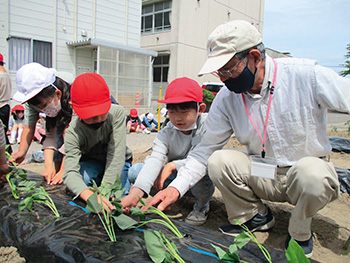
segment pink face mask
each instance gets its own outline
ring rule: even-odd
[[[61,109],[61,104],[60,100],[59,100],[57,105],[54,104],[55,99],[53,99],[45,108],[41,109],[41,112],[46,114],[46,116],[51,117],[56,117],[60,111]]]

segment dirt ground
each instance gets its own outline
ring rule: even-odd
[[[313,218],[312,227],[314,234],[314,251],[312,259],[322,262],[350,262],[350,249],[345,250],[343,247],[350,234],[350,218],[349,214],[350,208],[350,198],[348,194],[341,193],[340,198],[329,204],[323,209]],[[267,232],[256,232],[255,235],[260,243],[280,250],[284,250],[284,243],[287,234],[288,222],[291,212],[292,206],[286,203],[268,203],[272,210],[276,219],[276,224],[274,228]],[[147,150],[152,146],[156,134],[130,134],[126,136],[128,145],[133,151],[134,157],[134,163],[141,162],[152,152]],[[213,230],[218,231],[218,227],[227,222],[227,217],[225,208],[219,191],[217,189],[211,202],[211,207],[207,221],[202,227]],[[189,198],[182,198],[176,204],[172,206],[172,210],[168,212],[168,216],[183,220],[192,209],[193,205],[193,199]],[[331,160],[336,167],[350,169],[349,155],[344,153],[335,153],[331,152]],[[349,132],[344,129],[335,129],[330,125],[328,133],[330,137],[350,138]],[[41,173],[44,168],[43,164],[24,164],[22,168],[36,172]],[[231,138],[226,147],[244,149],[235,138]]]

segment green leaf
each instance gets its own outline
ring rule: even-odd
[[[119,216],[112,216],[119,228],[124,231],[124,230],[134,228],[134,226],[138,224],[138,222],[128,216],[124,214],[120,214]]]
[[[237,246],[238,249],[240,249],[244,247],[251,239],[251,238],[247,232],[244,231],[242,232],[236,237],[235,237],[234,241]]]
[[[143,211],[138,207],[131,207],[130,211],[132,216],[136,216],[140,218],[141,221],[145,221],[146,217]]]
[[[20,191],[26,192],[28,193],[34,191],[36,187],[36,182],[34,181],[21,181],[18,185]]]
[[[103,207],[98,201],[97,193],[95,192],[94,194],[89,197],[86,203],[87,203],[86,208],[89,212],[96,213],[98,213],[102,211]]]
[[[211,244],[214,249],[215,249],[217,254],[220,259],[221,259],[227,254],[224,250],[219,247],[215,245]]]
[[[219,247],[212,244],[210,244],[214,247],[219,258],[220,259],[225,260],[231,262],[240,262],[238,254],[234,253],[231,254],[226,252],[222,249]]]
[[[234,254],[238,253],[238,248],[236,243],[229,246],[229,252],[230,254]]]
[[[164,245],[162,239],[161,234],[159,231],[151,230],[145,230],[144,233],[144,238],[147,250],[148,253],[153,262],[158,263],[162,263],[167,257],[167,253],[164,247]]]
[[[22,169],[18,169],[17,173],[18,177],[22,179],[22,180],[26,180],[27,178],[27,172],[26,171]]]
[[[303,250],[297,242],[292,238],[290,239],[288,247],[285,253],[288,262],[295,263],[308,263],[310,262],[308,258],[305,255]]]
[[[33,211],[32,207],[33,205],[33,200],[32,196],[29,196],[27,197],[23,200],[20,202],[19,207],[19,211],[21,211],[25,209],[26,207],[29,211]]]
[[[118,190],[114,192],[114,198],[116,199],[120,199],[124,193],[125,191],[125,189],[121,189],[123,190]]]
[[[141,198],[139,196],[139,201],[144,207],[145,205],[145,204]]]

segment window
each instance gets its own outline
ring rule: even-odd
[[[168,80],[169,63],[170,55],[162,55],[164,56],[160,56],[156,57],[153,63],[153,82],[167,82]]]
[[[141,33],[150,33],[169,30],[171,29],[170,21],[171,5],[171,1],[161,1],[163,2],[158,2],[150,5],[146,5],[142,7],[142,16],[141,20],[142,22],[141,29]]]
[[[9,40],[9,70],[15,71],[25,64],[32,62],[37,62],[41,64],[46,67],[52,67],[52,43],[37,40],[21,38],[11,37]]]

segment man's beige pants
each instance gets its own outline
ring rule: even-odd
[[[295,206],[292,211],[288,229],[290,235],[295,239],[299,241],[304,241],[310,238],[311,234],[311,220],[314,215],[328,203],[339,197],[339,184],[337,174],[332,163],[320,158],[312,157],[306,157],[301,159],[294,165],[290,167],[278,168],[276,180],[272,180],[254,176],[250,176],[251,165],[249,156],[242,152],[231,149],[224,149],[214,152],[208,161],[208,169],[210,178],[221,192],[228,215],[228,219],[231,224],[236,224],[235,219],[245,222],[251,219],[259,212],[265,211],[265,207],[261,199],[266,200],[280,202],[287,202]]]

